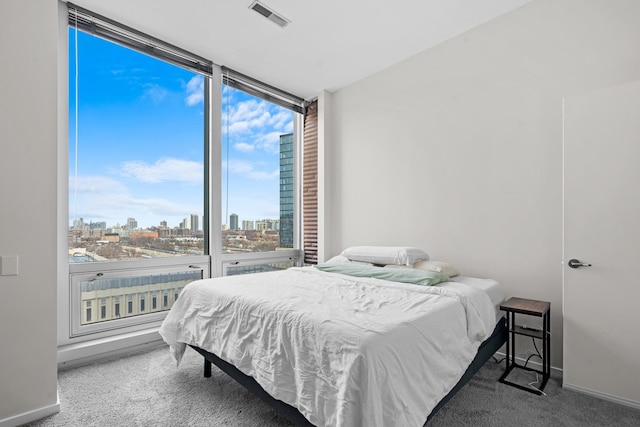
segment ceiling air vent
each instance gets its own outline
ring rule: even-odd
[[[255,1],[248,7],[252,10],[258,13],[269,20],[275,23],[281,27],[287,26],[291,22],[284,17],[262,3],[258,1]]]

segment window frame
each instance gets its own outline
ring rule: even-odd
[[[304,100],[224,67],[227,76],[222,75],[223,67],[203,58],[67,2],[59,10],[59,85],[58,182],[58,283],[58,334],[59,362],[64,364],[76,354],[82,357],[116,348],[112,344],[119,342],[140,342],[154,334],[167,312],[166,300],[171,300],[166,292],[158,293],[157,312],[147,309],[148,314],[126,318],[129,302],[125,296],[113,302],[113,307],[107,307],[107,313],[118,310],[122,318],[103,323],[118,322],[102,330],[86,328],[73,335],[73,316],[84,315],[82,304],[74,304],[74,291],[71,278],[87,277],[98,273],[139,275],[147,271],[164,271],[195,266],[202,269],[203,278],[224,276],[227,266],[295,261],[297,266],[301,264],[302,230],[301,172],[302,168],[302,133],[306,104]],[[69,208],[68,149],[69,63],[69,27],[73,27],[71,20],[77,18],[74,9],[90,18],[82,23],[92,30],[88,32],[145,53],[155,50],[169,56],[161,59],[203,75],[205,84],[204,196],[204,255],[167,258],[80,263],[69,263],[67,257],[69,224],[68,219]],[[283,102],[294,100],[294,143],[295,148],[294,179],[294,249],[265,252],[222,254],[222,152],[222,88],[224,79],[230,77],[263,94],[268,90]],[[121,32],[116,39],[103,36],[104,30],[116,29]],[[129,37],[135,41],[130,46],[125,43]],[[95,348],[88,352],[84,350],[89,347]]]
[[[212,114],[216,91],[212,89],[212,80],[216,78],[212,62],[89,11],[68,3],[66,10],[66,24],[61,30],[61,41],[65,55],[61,63],[65,65],[61,74],[65,83],[61,85],[61,107],[65,113],[60,117],[67,122],[62,126],[65,135],[60,137],[60,160],[64,159],[61,169],[66,176],[60,200],[64,207],[61,217],[65,232],[59,231],[60,247],[65,247],[64,254],[68,252],[68,221],[69,199],[67,167],[68,158],[69,118],[68,114],[69,98],[68,76],[71,71],[66,65],[69,61],[69,29],[80,31],[115,43],[127,49],[131,49],[203,76],[204,81],[203,166],[203,210],[204,217],[202,226],[204,233],[203,254],[136,260],[115,260],[80,263],[70,263],[64,256],[64,267],[60,269],[66,272],[64,283],[61,274],[58,290],[59,302],[58,306],[59,312],[58,345],[62,346],[134,332],[159,326],[168,312],[164,306],[154,313],[146,300],[144,314],[129,317],[129,304],[133,304],[133,313],[141,306],[137,297],[131,302],[124,298],[118,302],[121,317],[106,321],[101,321],[98,307],[90,309],[91,323],[82,326],[81,317],[87,315],[81,302],[79,284],[82,280],[101,274],[104,278],[143,275],[150,272],[167,273],[197,268],[201,270],[203,278],[211,277],[211,206],[213,198],[211,192],[211,161],[212,145],[219,145],[212,130]],[[63,262],[61,255],[58,262]]]
[[[224,85],[288,109],[293,112],[293,188],[293,248],[279,249],[275,251],[224,253],[222,245],[222,226],[225,220],[222,214],[222,135],[223,129],[220,125],[220,145],[216,147],[219,161],[212,163],[212,176],[220,179],[214,184],[220,191],[220,197],[215,198],[220,205],[211,212],[215,222],[211,230],[217,230],[217,234],[212,251],[212,267],[215,271],[217,276],[226,276],[229,266],[262,264],[295,260],[294,266],[302,266],[302,199],[301,195],[302,187],[302,161],[303,127],[306,105],[303,99],[258,81],[226,67],[222,67],[219,89],[222,94]],[[223,106],[221,97],[219,118],[222,122]]]
[[[230,267],[235,267],[257,265],[291,261],[294,266],[299,266],[301,261],[301,251],[298,249],[289,249],[291,250],[286,250],[263,252],[255,252],[236,254],[223,254],[221,258],[222,276],[227,276],[227,272]]]

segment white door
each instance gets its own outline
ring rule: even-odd
[[[564,99],[564,212],[563,379],[563,386],[640,407],[640,81]],[[573,268],[567,266],[571,258],[592,266]]]

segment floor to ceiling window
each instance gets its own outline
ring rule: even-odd
[[[69,281],[61,292],[61,346],[151,328],[162,320],[186,284],[194,280],[219,275],[245,274],[287,268],[301,264],[300,195],[301,134],[305,105],[304,100],[192,54],[89,11],[69,4],[68,56],[69,60],[68,216],[67,229]]]
[[[87,11],[69,9],[69,159],[69,208],[68,231],[70,338],[113,334],[124,328],[144,328],[161,320],[186,284],[194,280],[209,276],[208,221],[207,207],[209,94],[210,76],[193,66],[183,66],[181,60],[175,61],[175,51],[145,49],[144,42],[158,42]],[[186,65],[194,62],[187,56]]]
[[[287,268],[298,264],[300,259],[299,230],[298,224],[299,186],[297,182],[300,148],[300,127],[303,101],[256,82],[251,79],[227,69],[223,69],[222,108],[222,220],[221,245],[224,263],[223,274],[239,274]]]

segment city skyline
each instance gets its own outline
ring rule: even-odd
[[[185,217],[176,225],[172,225],[163,219],[158,224],[154,224],[143,226],[137,226],[137,222],[136,217],[129,217],[124,221],[110,224],[105,221],[94,221],[90,219],[86,220],[82,217],[74,219],[70,225],[70,229],[84,228],[86,226],[94,225],[93,229],[109,229],[122,228],[141,229],[164,228],[181,228],[183,222],[189,220],[193,221],[193,214]],[[236,215],[238,223],[236,230],[256,230],[256,223],[267,222],[280,222],[279,218],[261,218],[257,219],[241,220],[239,216],[232,213],[228,222],[222,224],[222,228],[231,230],[235,229],[230,226],[233,215]],[[204,220],[204,216],[198,216],[198,226],[197,230],[202,231],[202,225]],[[132,219],[136,222],[135,228],[130,226]],[[251,228],[246,226],[251,223]]]
[[[76,61],[75,30],[70,28],[69,97],[69,227],[73,226],[73,219],[83,218],[90,222],[105,222],[110,226],[125,224],[128,217],[135,217],[141,228],[156,227],[163,221],[177,226],[188,214],[197,213],[201,219],[204,214],[204,77],[82,32],[77,33],[78,100],[76,113]],[[279,217],[279,135],[293,132],[293,112],[229,87],[223,86],[221,191],[212,190],[213,197],[221,197],[221,225],[230,223],[227,213],[235,212],[244,219],[256,220]]]

